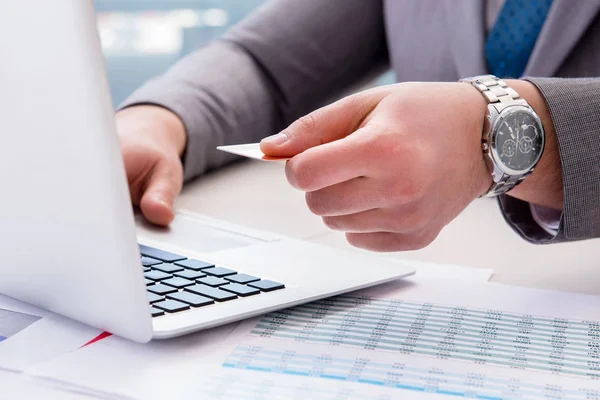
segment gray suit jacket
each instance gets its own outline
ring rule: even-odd
[[[218,145],[252,142],[277,132],[300,116],[355,89],[359,85],[391,66],[398,81],[455,81],[464,77],[488,72],[484,56],[485,26],[484,1],[473,0],[275,0],[267,4],[224,36],[191,54],[162,75],[150,81],[133,94],[121,107],[139,104],[154,104],[168,108],[180,116],[187,130],[188,144],[184,158],[186,181],[232,161],[232,157],[214,149]],[[524,73],[545,96],[557,132],[564,179],[564,206],[558,236],[552,237],[533,221],[528,204],[503,195],[498,201],[506,219],[521,236],[535,243],[547,243],[600,237],[600,78],[600,42],[600,0],[555,0]]]

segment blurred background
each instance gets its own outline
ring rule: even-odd
[[[106,60],[113,103],[116,106],[145,81],[161,73],[182,57],[220,35],[263,3],[266,0],[95,0],[99,30]],[[393,75],[386,74],[373,84],[387,84],[393,82]]]

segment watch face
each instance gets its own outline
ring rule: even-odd
[[[510,111],[501,116],[497,123],[492,145],[496,152],[501,162],[507,167],[515,171],[525,171],[534,166],[539,159],[543,150],[544,142],[542,127],[536,118],[529,112],[522,110]]]

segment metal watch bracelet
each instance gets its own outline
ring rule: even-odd
[[[484,97],[490,106],[495,108],[498,114],[507,107],[515,105],[529,106],[527,102],[519,96],[515,90],[511,88],[502,80],[493,75],[482,75],[462,79],[459,81],[469,83],[482,93]],[[519,175],[510,175],[505,173],[498,179],[494,179],[488,191],[479,197],[494,197],[505,193],[517,185],[530,175],[533,170],[531,170],[526,173]],[[489,150],[489,144],[485,140],[481,145],[485,157]]]

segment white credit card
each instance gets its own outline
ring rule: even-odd
[[[251,143],[247,144],[224,146],[218,146],[217,149],[226,152],[249,158],[267,161],[285,161],[291,159],[291,157],[273,157],[265,155],[260,149],[260,143]]]

